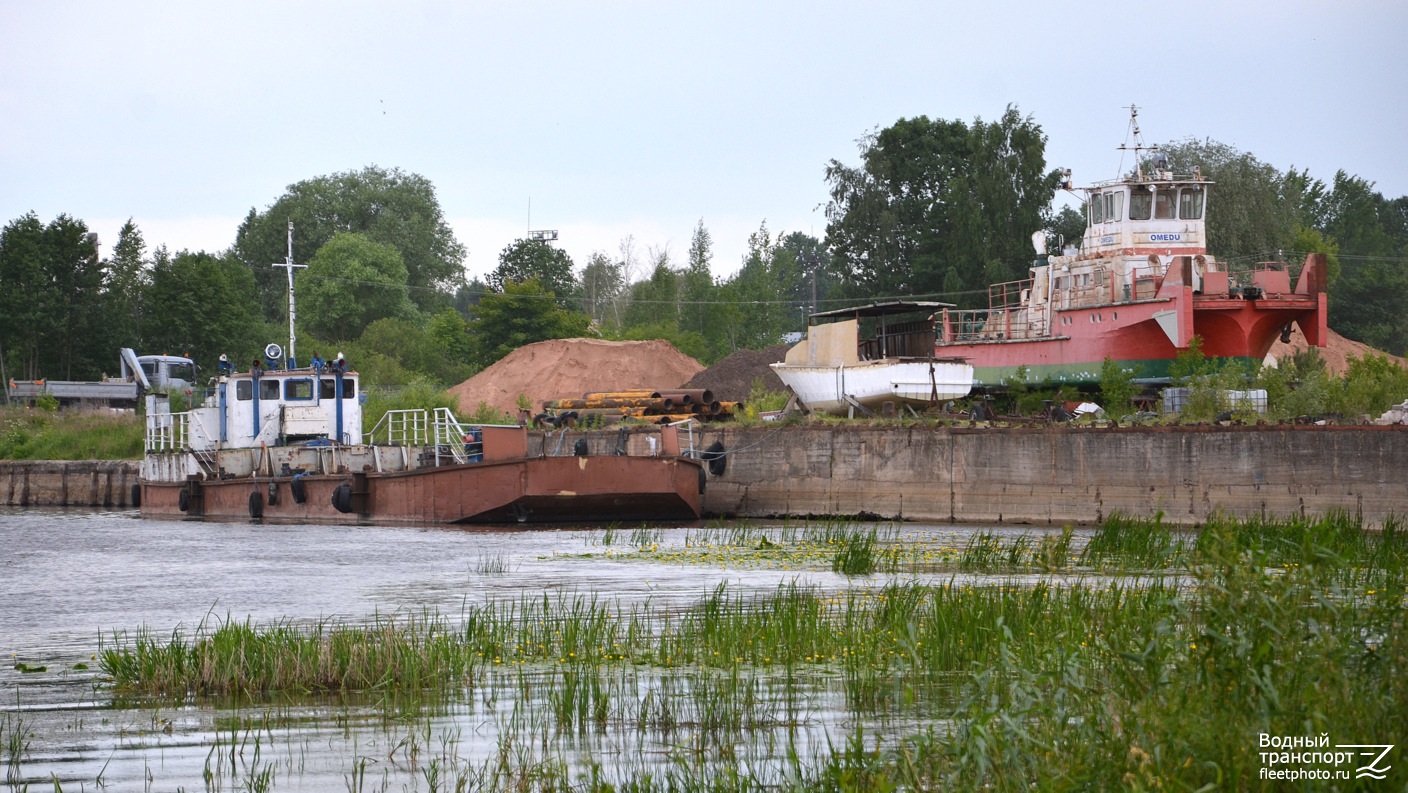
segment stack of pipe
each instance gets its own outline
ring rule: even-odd
[[[676,389],[646,390],[642,389],[585,393],[581,399],[563,399],[544,402],[545,413],[535,418],[535,423],[561,426],[564,421],[584,421],[592,417],[600,417],[604,423],[611,424],[627,419],[662,424],[672,423],[692,418],[704,421],[713,421],[731,419],[734,413],[743,409],[743,403],[718,401],[709,389]]]

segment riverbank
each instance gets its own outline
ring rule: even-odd
[[[1344,510],[1373,525],[1402,510],[1408,487],[1408,428],[1363,426],[1081,428],[1066,426],[1009,428],[822,424],[778,427],[711,428],[695,438],[698,449],[719,440],[728,451],[723,476],[710,476],[704,502],[706,514],[741,517],[824,515],[870,515],[907,520],[1052,525],[1097,523],[1115,512],[1136,516],[1163,514],[1168,523],[1199,525],[1220,512],[1236,515],[1302,515]],[[130,507],[138,471],[137,461],[0,461],[0,496],[6,506]]]
[[[718,441],[731,451],[723,477],[710,477],[704,505],[708,514],[750,517],[777,515],[866,515],[907,520],[1051,525],[1097,523],[1114,513],[1151,517],[1161,512],[1168,523],[1198,525],[1217,514],[1290,516],[1344,510],[1376,525],[1396,511],[1401,515],[1408,488],[1408,428],[1367,426],[1152,427],[1110,428],[1064,426],[995,429],[986,427],[907,427],[827,424],[776,428],[731,428],[706,430],[703,445]]]

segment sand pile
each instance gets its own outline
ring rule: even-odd
[[[1386,354],[1367,345],[1346,338],[1331,330],[1328,334],[1326,346],[1319,349],[1320,356],[1325,362],[1327,371],[1334,375],[1341,375],[1348,370],[1348,359],[1351,355],[1362,359],[1367,353]],[[1293,327],[1289,343],[1283,343],[1278,340],[1272,345],[1269,354],[1280,360],[1287,359],[1296,352],[1308,348],[1305,338],[1298,325]],[[1389,360],[1401,366],[1408,367],[1408,359],[1388,355]]]
[[[473,413],[482,402],[511,415],[516,415],[518,395],[524,394],[531,400],[534,412],[540,411],[544,401],[580,397],[586,392],[614,390],[676,388],[703,369],[701,364],[665,341],[613,341],[577,338],[544,341],[521,347],[473,377],[450,389],[450,394],[458,399],[461,413]]]
[[[717,399],[728,401],[747,401],[755,380],[761,378],[766,390],[780,392],[787,389],[768,364],[781,362],[792,345],[782,344],[760,350],[740,350],[728,356],[714,365],[698,373],[682,386],[689,389],[706,388],[712,391]]]

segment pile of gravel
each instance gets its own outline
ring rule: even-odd
[[[782,362],[791,345],[781,344],[761,350],[740,350],[698,373],[680,387],[688,389],[706,388],[713,392],[715,399],[726,401],[746,401],[756,380],[761,379],[766,390],[781,392],[786,390],[782,382],[770,368],[768,364]]]

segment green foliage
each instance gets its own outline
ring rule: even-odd
[[[599,326],[610,324],[620,325],[622,320],[620,312],[620,298],[625,288],[625,278],[623,265],[598,252],[593,253],[583,271],[581,282],[581,310]]]
[[[269,265],[286,260],[288,223],[294,223],[294,262],[310,262],[318,250],[340,232],[356,232],[377,243],[395,248],[404,263],[410,298],[423,310],[433,310],[448,303],[456,288],[464,283],[462,265],[466,252],[445,220],[432,183],[424,177],[394,169],[369,166],[359,171],[348,171],[297,182],[262,213],[251,210],[238,229],[233,251],[257,280],[265,314],[269,320],[286,319],[286,277],[283,271]]]
[[[1210,373],[1212,365],[1206,358],[1202,350],[1203,340],[1201,336],[1194,335],[1190,341],[1189,346],[1179,352],[1169,367],[1169,375],[1171,382],[1175,385],[1185,385],[1194,377]]]
[[[862,165],[853,168],[833,159],[825,171],[830,193],[827,234],[836,269],[849,293],[858,296],[912,295],[982,290],[990,280],[1004,281],[1024,278],[1033,255],[1029,242],[1031,231],[1044,227],[1043,212],[1054,192],[1055,175],[1045,172],[1045,134],[1030,117],[1024,117],[1010,105],[1000,120],[993,122],[932,121],[924,116],[899,121],[861,141]],[[972,265],[991,260],[1001,277]],[[960,295],[960,303],[976,303],[973,295]]]
[[[650,324],[630,327],[614,335],[616,340],[642,341],[660,339],[668,342],[685,354],[705,364],[714,362],[715,358],[709,345],[702,335],[696,332],[680,330],[677,326],[668,322],[662,321]]]
[[[183,251],[172,258],[163,248],[157,248],[143,302],[150,308],[141,316],[141,333],[144,347],[156,353],[188,354],[196,360],[213,363],[221,353],[229,353],[232,361],[249,361],[263,346],[261,338],[264,328],[258,316],[254,279],[237,259]]]
[[[486,401],[481,401],[474,412],[466,417],[467,423],[490,425],[510,425],[518,423],[515,417],[490,405]]]
[[[1134,372],[1123,368],[1107,356],[1102,363],[1099,384],[1104,408],[1109,416],[1118,420],[1134,411],[1133,398],[1142,392],[1142,388],[1134,383]]]
[[[474,368],[466,362],[467,333],[461,330],[456,333],[454,326],[457,322],[463,327],[463,321],[455,310],[446,308],[429,324],[394,318],[381,319],[371,323],[356,341],[344,346],[349,357],[368,381],[380,385],[404,385],[420,378],[447,386],[458,384],[473,374]],[[452,349],[449,344],[460,344],[460,350]],[[435,333],[436,326],[443,331],[442,336]]]
[[[1274,251],[1290,249],[1298,217],[1296,200],[1287,200],[1285,178],[1276,168],[1260,161],[1253,155],[1216,141],[1190,139],[1160,146],[1178,173],[1191,173],[1196,165],[1203,177],[1213,180],[1212,207],[1206,215],[1207,248],[1224,260],[1247,257],[1268,258]]]
[[[95,379],[104,371],[111,371],[116,363],[116,348],[107,348],[111,338],[104,324],[104,268],[97,255],[96,238],[83,222],[62,214],[46,225],[32,212],[0,229],[0,348],[0,370],[8,377],[70,379]]]
[[[544,241],[525,239],[509,244],[500,254],[498,267],[490,274],[488,281],[491,288],[502,292],[507,283],[520,283],[534,279],[547,291],[555,296],[559,306],[565,309],[572,305],[578,292],[578,285],[573,275],[574,265],[569,255]]]
[[[1348,417],[1366,416],[1376,418],[1391,406],[1408,399],[1408,372],[1385,356],[1369,353],[1361,358],[1351,357],[1343,381],[1343,390],[1335,405],[1337,411]]]
[[[507,282],[502,292],[485,295],[470,326],[474,352],[473,363],[482,368],[490,365],[521,346],[549,339],[580,337],[586,333],[589,321],[585,315],[558,307],[553,297],[534,278],[524,282]]]
[[[359,233],[339,232],[319,249],[298,281],[302,311],[300,319],[314,332],[335,342],[341,342],[357,338],[374,321],[385,318],[409,319],[418,315],[415,306],[408,297],[408,272],[400,254],[393,246],[378,243]]]
[[[139,459],[142,455],[143,422],[136,416],[73,411],[60,412],[8,408],[0,410],[0,459],[27,460],[100,460]]]
[[[389,410],[422,410],[431,411],[443,407],[457,412],[459,408],[457,399],[434,383],[424,380],[417,380],[404,387],[389,388],[372,386],[365,389],[367,397],[363,410],[363,432],[369,434],[377,425]]]

